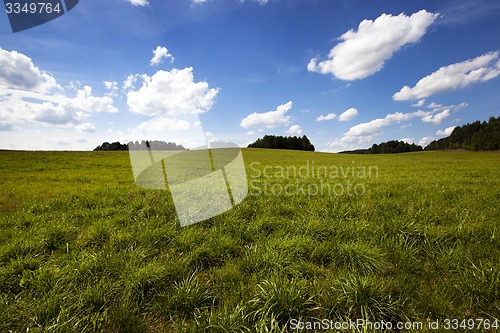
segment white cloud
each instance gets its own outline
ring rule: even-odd
[[[137,75],[130,74],[124,81],[122,88],[125,91],[129,90],[134,88],[134,85],[137,80]]]
[[[150,63],[151,66],[156,66],[162,63],[164,59],[166,59],[170,58],[172,64],[174,61],[174,57],[169,53],[167,47],[158,46],[157,47],[153,52],[154,56],[151,60]]]
[[[437,124],[441,123],[441,121],[449,117],[450,115],[450,110],[448,109],[445,110],[439,113],[432,115],[430,114],[423,117],[422,116],[422,121],[425,122]]]
[[[411,105],[411,106],[416,107],[420,107],[424,105],[425,101],[425,99],[421,99],[416,103]]]
[[[316,122],[326,121],[335,119],[337,116],[337,115],[333,113],[330,113],[325,116],[324,115],[320,115],[320,116],[316,118]]]
[[[300,126],[298,125],[292,125],[286,133],[294,135],[300,135],[302,134],[302,130]]]
[[[201,4],[206,2],[208,0],[191,0],[193,4]]]
[[[106,95],[110,97],[113,97],[118,95],[118,89],[119,91],[118,84],[116,81],[104,81],[103,83],[105,88],[108,92]]]
[[[249,131],[245,134],[248,135],[254,135],[257,133],[254,131]]]
[[[189,67],[181,70],[177,69],[173,69],[169,71],[160,70],[150,77],[146,75],[141,75],[129,76],[124,86],[131,88],[130,82],[134,80],[138,77],[142,77],[143,82],[142,87],[137,90],[131,90],[127,92],[127,103],[131,112],[149,116],[155,116],[165,114],[173,115],[184,114],[197,114],[209,111],[215,102],[215,98],[219,90],[216,88],[209,88],[208,82],[194,82],[193,68]]]
[[[287,125],[291,120],[291,116],[285,116],[286,113],[291,109],[293,105],[292,101],[290,101],[277,107],[276,111],[271,111],[263,113],[253,113],[244,118],[239,125],[244,128],[251,127],[256,127],[263,126],[268,128],[272,128],[281,125]]]
[[[11,126],[15,123],[27,122],[50,125],[74,126],[80,123],[92,113],[99,112],[119,112],[113,105],[113,100],[110,96],[100,97],[93,96],[91,87],[73,83],[70,84],[70,89],[75,91],[75,96],[68,96],[62,87],[58,84],[53,76],[35,66],[30,58],[23,54],[13,51],[7,51],[0,49],[0,119]]]
[[[52,125],[73,125],[82,121],[88,117],[88,115],[82,112],[70,108],[62,104],[55,104],[51,102],[35,103],[26,102],[18,100],[18,102],[13,102],[17,99],[12,99],[10,104],[15,106],[8,107],[5,116],[12,122],[28,122]]]
[[[370,20],[364,20],[360,23],[357,31],[350,30],[338,38],[343,41],[331,49],[327,60],[318,63],[316,58],[311,59],[308,65],[308,70],[327,74],[331,74],[340,79],[348,81],[365,78],[381,70],[388,59],[404,45],[418,42],[426,32],[429,27],[439,15],[422,10],[409,16],[402,13],[396,17],[389,14],[383,14],[374,21]]]
[[[65,87],[71,89],[75,91],[76,91],[80,89],[81,89],[82,85],[79,81],[71,81],[69,85]]]
[[[406,143],[411,144],[415,142],[414,138],[402,138],[398,141],[402,141]]]
[[[372,145],[374,137],[370,136],[363,137],[349,136],[343,136],[343,137],[336,139],[326,145],[330,147],[332,152],[337,152],[341,151],[358,149],[361,147],[365,148]]]
[[[436,135],[441,136],[447,136],[451,135],[451,134],[456,127],[457,126],[452,126],[442,130],[438,130],[436,133]]]
[[[162,114],[145,121],[133,128],[127,130],[120,139],[126,142],[139,140],[162,140],[168,142],[174,142],[182,145],[187,148],[194,148],[204,146],[210,138],[210,132],[204,133],[200,123],[198,114],[182,114],[176,115],[166,114]]]
[[[349,108],[349,109],[342,113],[339,117],[339,121],[347,121],[351,120],[357,116],[358,114],[358,113],[357,109],[353,108]]]
[[[135,6],[144,6],[149,5],[149,4],[148,0],[124,0],[130,3]]]
[[[408,100],[425,98],[438,93],[455,90],[460,88],[464,88],[472,84],[488,81],[500,75],[500,68],[499,51],[488,53],[466,61],[449,65],[441,68],[429,75],[419,80],[416,85],[412,88],[405,86],[398,92],[393,95],[393,100]]]
[[[349,136],[359,137],[362,136],[371,136],[375,134],[383,127],[387,126],[391,123],[390,122],[384,118],[385,119],[376,119],[365,123],[361,123],[350,128],[348,132],[344,135]]]
[[[113,102],[112,98],[108,96],[102,97],[96,97],[92,95],[92,88],[89,86],[84,86],[83,88],[77,91],[76,97],[69,99],[62,103],[64,107],[72,108],[76,110],[80,110],[83,112],[104,112],[117,113],[118,109],[113,106]]]
[[[96,132],[95,126],[93,124],[89,123],[84,123],[82,124],[77,126],[74,128],[78,131],[76,132],[85,133],[92,133]]]
[[[457,111],[468,106],[468,104],[467,102],[463,102],[459,104],[455,105],[451,105],[447,106],[442,104],[437,104],[439,103],[432,102],[426,107],[428,108],[432,108],[434,112],[438,111],[442,111],[448,109]]]
[[[376,119],[365,123],[361,123],[350,128],[348,132],[344,135],[349,136],[354,136],[358,137],[363,136],[372,136],[378,134],[381,128],[388,126],[394,123],[397,123],[411,119],[414,116],[411,114],[405,114],[398,112],[397,113],[389,114],[382,118]]]
[[[85,86],[80,90],[78,90],[75,97],[67,97],[63,95],[49,96],[17,90],[7,90],[8,95],[0,101],[0,118],[7,119],[11,122],[29,122],[53,125],[75,125],[88,118],[91,113],[100,112],[107,112],[114,113],[119,112],[117,108],[113,106],[113,100],[109,97],[96,97],[92,95],[92,90],[90,86]]]
[[[411,114],[421,118],[423,122],[430,123],[439,124],[443,120],[449,117],[452,111],[458,111],[466,107],[467,107],[468,103],[464,102],[456,105],[448,105],[448,106],[432,102],[426,107],[433,110],[427,111],[419,110]]]
[[[427,146],[430,142],[434,140],[434,138],[430,136],[426,136],[424,137],[419,141],[418,145],[422,146],[423,147]]]
[[[4,86],[7,88],[33,91],[45,94],[63,91],[63,89],[56,81],[52,75],[44,71],[42,71],[34,65],[31,59],[25,55],[16,51],[7,51],[0,48],[0,86]]]

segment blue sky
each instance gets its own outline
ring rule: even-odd
[[[307,135],[318,150],[332,152],[366,147],[392,139],[425,144],[448,135],[455,126],[500,115],[500,5],[496,0],[413,1],[255,0],[81,0],[78,6],[65,15],[46,24],[15,34],[11,31],[6,14],[2,9],[0,19],[0,149],[89,150],[104,142],[137,140],[143,137],[176,141],[189,147],[206,140],[229,141],[244,146],[265,134],[286,135]]]

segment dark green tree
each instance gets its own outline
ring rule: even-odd
[[[385,154],[400,153],[409,152],[422,151],[423,149],[422,147],[414,144],[415,143],[409,144],[405,142],[392,140],[378,144],[375,144],[365,152],[368,154]]]
[[[299,150],[314,151],[315,148],[305,134],[302,138],[294,136],[286,136],[288,137],[270,135],[266,135],[262,138],[258,138],[255,142],[248,145],[248,148],[257,148],[280,149]]]
[[[488,122],[484,121],[483,122],[477,121],[460,126],[457,126],[448,137],[433,141],[426,146],[425,150],[463,149],[474,150],[495,150],[500,149],[500,116],[496,118],[492,116],[489,118]]]

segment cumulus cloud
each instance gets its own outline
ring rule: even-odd
[[[423,147],[427,146],[430,142],[434,140],[434,138],[430,136],[426,136],[424,137],[419,141],[418,145],[422,146]]]
[[[414,115],[410,114],[404,114],[399,112],[397,113],[389,114],[382,118],[375,119],[369,122],[361,123],[351,127],[341,138],[336,139],[327,145],[336,151],[357,149],[373,142],[376,137],[382,134],[381,129],[394,123],[395,123],[411,119]]]
[[[0,48],[0,85],[13,89],[17,89],[33,91],[45,94],[55,92],[62,91],[63,89],[56,81],[52,75],[46,72],[41,70],[33,64],[32,59],[23,54],[16,51],[7,51]]]
[[[119,139],[126,142],[139,140],[160,140],[168,142],[174,142],[182,145],[187,148],[196,148],[207,144],[207,139],[211,138],[209,132],[204,133],[200,122],[198,114],[178,114],[174,115],[166,113],[151,118],[143,122],[137,126],[127,130]]]
[[[420,99],[417,103],[410,105],[413,107],[422,107],[424,105],[426,100],[424,99]]]
[[[257,133],[254,131],[250,131],[246,132],[246,135],[254,135]]]
[[[374,20],[364,20],[360,23],[357,31],[352,29],[339,37],[340,43],[331,49],[328,59],[320,62],[315,58],[311,59],[307,67],[311,71],[327,74],[331,74],[340,79],[348,81],[365,78],[381,70],[387,60],[391,58],[393,54],[405,45],[418,42],[423,36],[439,14],[435,14],[422,10],[409,16],[402,13],[397,16],[383,14]]]
[[[109,96],[97,97],[92,94],[92,89],[89,85],[83,87],[79,84],[71,83],[70,89],[74,91],[75,96],[69,96],[56,81],[53,76],[35,66],[31,59],[25,55],[14,51],[7,51],[0,49],[0,119],[11,126],[13,123],[28,122],[55,125],[77,125],[92,113],[99,112],[119,112],[113,104],[113,99]]]
[[[106,90],[108,91],[106,95],[110,97],[113,97],[118,95],[118,89],[119,91],[118,84],[116,81],[104,81],[103,83]]]
[[[132,89],[127,92],[127,103],[131,112],[149,116],[156,116],[164,114],[174,115],[183,114],[197,114],[209,111],[215,102],[215,98],[219,90],[216,88],[209,88],[208,83],[204,81],[200,82],[194,82],[193,68],[189,67],[184,69],[173,69],[169,71],[158,70],[153,76],[143,75],[137,75],[129,76],[123,86]],[[133,83],[138,77],[142,77],[142,87],[134,91]]]
[[[137,75],[130,74],[124,81],[123,84],[122,89],[125,91],[129,90],[134,88],[134,85],[137,80]]]
[[[149,5],[149,4],[148,0],[124,0],[130,3],[135,6],[144,6]]]
[[[290,101],[277,107],[276,111],[271,111],[263,113],[253,113],[244,118],[239,125],[244,128],[251,127],[257,127],[264,126],[262,127],[272,128],[281,125],[287,125],[291,120],[291,116],[284,115],[291,109],[293,105],[292,101]]]
[[[436,133],[436,135],[441,136],[447,136],[451,135],[451,134],[456,127],[457,126],[455,126],[447,127],[447,128],[443,130],[438,130]]]
[[[442,67],[435,72],[419,80],[416,85],[412,88],[405,86],[398,92],[393,95],[393,100],[412,100],[425,98],[438,93],[464,88],[472,84],[488,81],[500,75],[500,59],[499,61],[500,51],[485,54],[472,59]]]
[[[402,141],[409,144],[413,144],[415,142],[414,138],[402,138],[398,141]]]
[[[424,122],[437,124],[441,123],[441,121],[449,117],[450,115],[450,110],[448,109],[445,110],[436,114],[431,115],[433,114],[425,115],[426,116],[422,117],[422,121]]]
[[[286,132],[286,133],[294,135],[301,135],[303,131],[299,125],[292,125]]]
[[[154,57],[151,59],[150,64],[152,66],[156,66],[162,63],[164,59],[166,59],[170,58],[171,63],[174,62],[174,57],[169,53],[167,47],[157,46],[157,48],[153,51]]]
[[[92,95],[92,88],[89,86],[84,86],[82,89],[78,90],[75,98],[69,99],[62,103],[64,106],[86,112],[104,112],[117,113],[118,109],[113,106],[113,102],[112,98],[108,96],[102,97],[97,97]]]
[[[95,126],[91,123],[87,123],[89,122],[85,123],[84,123],[77,126],[74,128],[78,131],[76,132],[85,133],[92,133],[96,132]]]
[[[208,0],[191,0],[193,4],[201,4],[206,2]]]
[[[394,114],[390,114],[383,118],[374,119],[374,120],[356,125],[351,127],[345,135],[348,136],[359,137],[366,136],[370,137],[374,135],[378,134],[381,128],[389,125],[397,121],[407,120],[411,118],[409,114],[396,113]]]
[[[28,122],[52,125],[74,125],[82,121],[89,116],[83,112],[68,107],[67,104],[63,105],[63,103],[55,104],[51,102],[35,103],[26,102],[16,98],[9,101],[9,104],[13,105],[7,108],[4,114],[11,122]]]
[[[339,117],[339,121],[347,121],[351,120],[357,116],[358,114],[358,113],[357,109],[353,108],[349,108],[349,109],[342,113]]]
[[[329,151],[336,152],[348,150],[352,150],[357,149],[361,147],[366,147],[373,143],[374,136],[359,137],[353,136],[347,136],[345,135],[342,137],[334,140],[326,145],[330,148]]]
[[[448,106],[432,102],[426,107],[433,110],[427,111],[419,110],[411,114],[414,116],[420,117],[423,122],[430,123],[438,124],[442,121],[450,116],[452,112],[455,112],[467,107],[468,104],[465,102],[455,105],[448,105]]]
[[[320,116],[316,118],[316,122],[326,121],[335,119],[337,116],[337,115],[333,113],[330,113],[325,116],[324,115],[320,115]]]
[[[92,88],[85,85],[82,89],[78,90],[75,97],[69,97],[61,95],[53,96],[48,96],[21,91],[12,90],[8,90],[10,94],[0,101],[0,117],[8,119],[12,122],[31,122],[54,125],[75,125],[88,118],[91,113],[100,112],[106,112],[115,113],[119,111],[113,104],[112,98],[108,97],[97,97],[92,95]],[[39,100],[41,102],[35,102],[31,99]]]

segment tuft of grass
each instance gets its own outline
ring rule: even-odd
[[[322,296],[322,306],[327,310],[329,314],[336,318],[362,318],[367,320],[378,321],[382,320],[396,322],[404,319],[403,311],[404,305],[407,300],[403,297],[395,293],[388,281],[379,281],[371,278],[355,275],[349,275],[349,276],[335,280],[330,288],[326,290],[324,296]]]
[[[173,287],[168,295],[168,308],[181,317],[193,318],[197,312],[201,312],[207,309],[215,301],[215,297],[210,294],[206,287],[199,283],[195,276],[195,272],[188,277],[178,282],[175,282]]]
[[[200,315],[195,317],[196,329],[199,331],[210,333],[249,333],[253,332],[250,322],[249,315],[249,311],[246,304],[238,304],[233,307],[226,307],[215,309],[211,309],[210,312],[201,312]]]
[[[265,280],[257,285],[257,291],[255,297],[250,302],[253,309],[252,313],[254,318],[261,322],[268,324],[268,328],[276,322],[284,326],[291,318],[298,318],[307,317],[313,314],[315,304],[310,294],[305,281],[301,280],[282,278],[276,278],[271,280]]]

